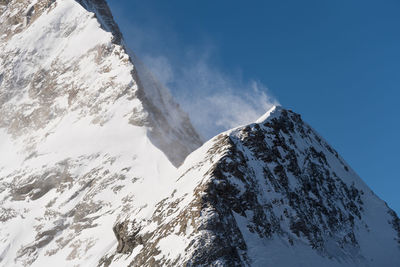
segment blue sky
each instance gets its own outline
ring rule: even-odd
[[[124,34],[128,45],[148,66],[171,91],[193,118],[204,136],[208,137],[236,123],[241,123],[263,113],[270,104],[276,102],[302,115],[346,160],[372,189],[400,214],[400,108],[398,103],[400,96],[400,2],[396,0],[374,1],[325,1],[299,1],[295,0],[277,1],[190,1],[114,0],[109,2],[114,15]],[[221,114],[213,124],[209,122],[211,114]],[[206,105],[210,108],[202,109]]]

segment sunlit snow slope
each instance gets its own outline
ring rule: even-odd
[[[104,1],[42,0],[35,1],[7,0],[0,2],[0,223],[0,266],[95,266],[104,253],[117,244],[112,228],[117,218],[122,218],[127,214],[143,218],[152,213],[153,206],[170,190],[172,180],[169,176],[191,151],[202,144],[188,118],[174,102],[168,92],[159,85],[143,67],[137,70],[125,50],[122,37]]]

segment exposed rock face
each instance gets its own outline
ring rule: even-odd
[[[397,243],[398,217],[384,202],[377,198],[336,152],[309,126],[296,113],[277,107],[265,118],[256,123],[221,134],[190,155],[181,168],[175,191],[169,197],[158,204],[151,220],[134,223],[141,226],[133,235],[143,241],[130,243],[130,258],[132,266],[338,266],[397,266],[400,262],[400,248]],[[118,266],[119,253],[109,255]]]

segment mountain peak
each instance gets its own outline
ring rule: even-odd
[[[369,189],[333,148],[294,112],[275,107],[257,123],[239,127],[216,136],[190,155],[179,169],[174,191],[158,205],[156,211],[145,222],[133,218],[116,224],[115,232],[121,249],[110,253],[104,258],[104,263],[112,259],[116,267],[124,259],[121,252],[129,254],[131,263],[137,263],[142,266],[150,266],[155,263],[161,266],[216,266],[355,266],[369,266],[372,261],[375,266],[397,266],[400,262],[398,241],[399,231],[397,215]],[[169,250],[170,244],[180,249]]]
[[[123,38],[105,1],[73,0],[54,1],[46,0],[26,1],[6,1],[6,11],[0,15],[0,34],[2,53],[0,57],[0,64],[5,67],[0,71],[2,79],[0,95],[0,112],[10,115],[0,118],[0,125],[7,129],[8,133],[16,136],[44,128],[69,114],[76,113],[78,117],[85,118],[97,124],[103,125],[117,117],[124,117],[133,125],[146,128],[148,136],[155,145],[164,152],[174,165],[179,165],[190,152],[201,145],[202,141],[192,126],[188,117],[178,106],[167,91],[145,71],[140,62],[136,64],[123,45]],[[30,141],[32,151],[36,142]]]
[[[78,265],[87,266],[87,261],[96,262],[103,256],[99,251],[106,251],[115,241],[112,228],[117,218],[137,213],[138,218],[144,218],[170,189],[173,181],[171,177],[187,155],[202,144],[188,117],[179,107],[165,88],[159,85],[127,52],[118,28],[105,1],[43,0],[12,0],[0,2],[0,203],[0,219],[2,226],[0,230],[0,266],[46,266],[51,261],[64,263],[64,266]]]
[[[257,118],[256,123],[262,123],[273,118],[279,117],[282,113],[282,112],[286,112],[289,110],[284,109],[282,106],[278,105],[274,105],[264,114],[258,119]]]
[[[106,1],[104,0],[75,0],[79,3],[87,10],[96,14],[96,16],[104,29],[109,32],[112,32],[113,36],[113,42],[120,45],[123,38],[122,34],[120,31],[119,27],[114,20],[113,16]]]

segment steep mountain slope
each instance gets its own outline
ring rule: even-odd
[[[101,0],[34,0],[0,0],[0,244],[0,266],[45,266],[56,263],[66,266],[93,266],[116,241],[111,228],[118,217],[135,213],[140,218],[151,212],[154,206],[170,188],[172,179],[168,179],[188,154],[201,145],[201,141],[185,115],[171,97],[143,68],[136,69],[124,47],[122,36],[105,2]]]
[[[276,106],[256,123],[220,134],[191,154],[180,168],[176,181],[176,188],[169,197],[159,202],[151,220],[141,221],[136,219],[120,222],[114,229],[120,242],[116,253],[110,252],[103,260],[104,265],[119,266],[123,263],[130,263],[134,266],[336,266],[400,266],[400,233],[399,220],[395,213],[367,187],[357,175],[331,147],[297,114]]]
[[[14,135],[41,128],[50,121],[59,119],[64,114],[79,110],[79,118],[91,116],[95,124],[103,124],[112,117],[112,106],[118,107],[125,106],[130,108],[129,121],[132,125],[146,126],[152,139],[167,155],[175,165],[179,165],[187,155],[201,144],[198,136],[191,126],[187,116],[183,114],[168,92],[159,86],[153,78],[143,71],[143,75],[139,77],[122,44],[122,36],[105,2],[101,0],[85,1],[27,1],[7,1],[0,19],[0,46],[1,50],[0,61],[2,68],[0,75],[0,85],[2,89],[0,97],[1,127],[8,128],[8,132]],[[144,91],[143,84],[147,85]],[[128,101],[129,105],[123,104]]]

